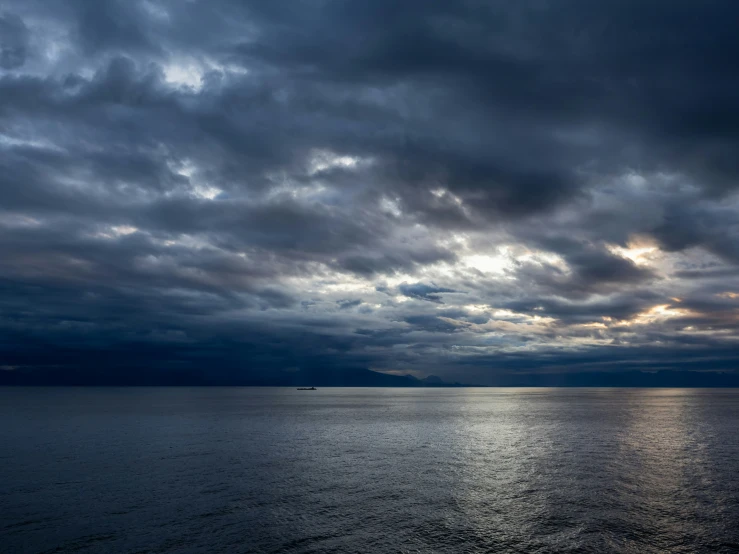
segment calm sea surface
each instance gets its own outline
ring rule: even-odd
[[[0,552],[338,552],[739,552],[739,390],[533,389],[323,389],[313,392],[259,388],[0,389]]]

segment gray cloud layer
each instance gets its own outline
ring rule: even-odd
[[[310,1],[10,1],[0,6],[0,361],[7,370],[40,368],[151,371],[214,369],[263,375],[303,367],[365,368],[490,383],[499,373],[629,369],[733,369],[737,360],[739,309],[738,97],[739,9],[732,0],[562,2]]]

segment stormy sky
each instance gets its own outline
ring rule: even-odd
[[[0,0],[0,365],[3,371],[223,371],[259,375],[317,367],[363,369],[485,384],[504,374],[645,370],[728,371],[739,367],[739,44],[739,7],[734,0],[543,0],[502,1],[370,0]]]

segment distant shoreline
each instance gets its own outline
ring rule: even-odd
[[[607,372],[535,373],[503,373],[487,378],[488,383],[452,382],[433,375],[421,378],[410,375],[393,375],[365,369],[341,369],[327,368],[309,369],[292,372],[269,372],[226,370],[169,372],[162,370],[145,372],[138,369],[123,370],[118,368],[101,371],[83,369],[64,371],[60,370],[22,369],[0,372],[0,386],[157,387],[281,387],[289,388],[306,387],[328,388],[355,387],[390,388],[535,388],[539,387],[558,388],[739,388],[739,372],[686,371],[661,370],[656,372],[636,371]]]
[[[347,385],[323,385],[316,388],[316,392],[322,389],[392,389],[415,390],[452,389],[739,389],[739,385],[587,385],[453,385],[431,386],[407,386]],[[27,388],[87,388],[91,389],[138,388],[201,388],[205,389],[220,388],[277,388],[289,390],[296,390],[293,385],[255,385],[231,384],[83,384],[7,383],[0,383],[0,389]]]

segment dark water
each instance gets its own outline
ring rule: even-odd
[[[151,389],[0,389],[0,549],[4,552],[275,552],[739,552],[739,390],[492,389],[326,389],[304,393],[289,389]]]

